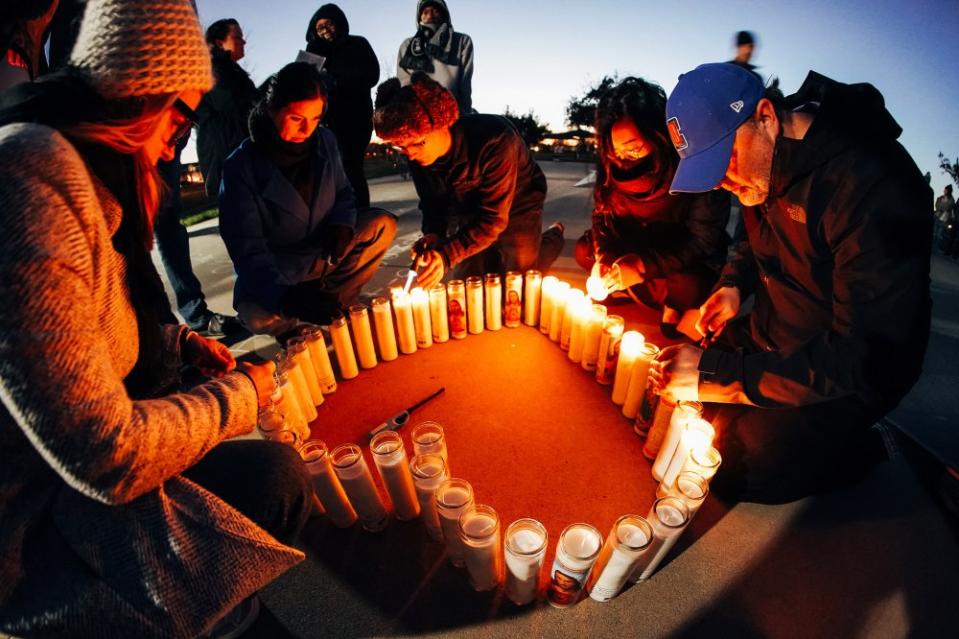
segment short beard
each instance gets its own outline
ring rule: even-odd
[[[755,206],[763,204],[769,198],[773,156],[775,147],[773,143],[768,140],[757,127],[746,160],[746,166],[743,173],[750,177],[749,184],[741,188],[736,194],[742,204],[748,206]]]

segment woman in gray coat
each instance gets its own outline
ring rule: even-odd
[[[192,111],[212,82],[208,55],[189,0],[90,0],[68,70],[2,96],[7,105],[0,114],[0,329],[0,632],[18,636],[189,637],[208,630],[232,610],[255,610],[253,593],[304,557],[289,545],[308,513],[311,492],[299,458],[290,448],[266,442],[220,442],[253,430],[257,409],[275,388],[269,366],[236,366],[226,348],[182,327],[156,323],[156,296],[163,293],[149,257],[151,227],[160,197],[156,161],[172,156],[176,143],[191,126]],[[190,390],[170,394],[169,383],[182,362],[216,377]]]

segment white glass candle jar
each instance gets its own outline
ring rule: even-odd
[[[524,282],[523,309],[523,321],[527,326],[536,327],[539,322],[539,315],[541,300],[542,275],[540,271],[534,270],[528,270],[525,274]]]
[[[430,288],[429,292],[430,314],[430,322],[432,329],[432,337],[434,342],[439,343],[444,343],[448,341],[450,336],[448,317],[448,306],[446,288],[445,284],[439,283]]]
[[[499,517],[494,509],[485,505],[475,505],[462,513],[459,520],[460,537],[463,544],[463,557],[473,588],[478,591],[494,590],[502,581],[503,563]]]
[[[452,280],[447,283],[448,303],[448,316],[450,327],[450,333],[454,339],[465,339],[468,333],[467,326],[467,305],[465,289],[465,283],[461,280]]]
[[[630,579],[636,581],[642,581],[648,579],[654,572],[663,559],[676,542],[689,521],[689,509],[683,501],[674,497],[665,497],[656,501],[648,514],[647,519],[653,530],[653,540],[648,550],[639,560]]]
[[[309,439],[310,430],[309,425],[302,411],[300,398],[293,382],[287,374],[286,369],[278,365],[275,373],[278,395],[274,394],[274,407],[284,416],[285,426],[299,435],[302,440]]]
[[[615,315],[609,315],[604,322],[598,352],[595,380],[602,385],[609,385],[613,383],[615,369],[618,359],[620,348],[620,344],[625,328],[625,321],[623,317]]]
[[[623,334],[616,366],[611,398],[614,404],[623,405],[625,401],[632,371],[635,365],[645,341],[643,335],[636,331],[628,331]]]
[[[565,308],[562,323],[560,343],[560,347],[565,351],[569,350],[570,343],[574,321],[577,316],[577,310],[586,300],[585,294],[582,290],[576,289],[571,289],[567,291],[565,298]]]
[[[340,314],[334,319],[330,325],[330,332],[335,354],[342,378],[346,380],[352,379],[358,376],[359,372],[346,318]]]
[[[388,511],[377,490],[370,471],[364,459],[360,448],[352,444],[344,444],[331,451],[331,459],[334,470],[357,514],[363,529],[374,533],[383,530],[388,524]]]
[[[633,572],[641,556],[650,548],[653,538],[652,528],[645,518],[637,515],[624,515],[617,520],[610,532],[589,577],[587,589],[594,601],[605,602],[616,596],[626,583]]]
[[[670,488],[669,495],[681,499],[687,506],[689,513],[689,519],[691,520],[701,507],[709,493],[707,480],[697,473],[690,471],[686,471],[679,474]]]
[[[515,271],[510,271],[506,273],[505,279],[503,311],[504,325],[509,328],[514,328],[519,326],[521,322],[523,306],[522,304],[523,282],[523,277],[522,273]]]
[[[644,342],[640,348],[636,359],[631,371],[628,387],[624,400],[622,414],[629,419],[635,419],[646,392],[648,373],[651,362],[659,355],[660,349],[654,344]]]
[[[694,418],[701,418],[703,407],[702,403],[694,401],[679,401],[671,417],[670,423],[652,468],[652,476],[658,481],[662,481],[673,457],[687,423]]]
[[[544,562],[548,541],[548,535],[544,526],[534,519],[524,518],[515,521],[507,528],[504,551],[506,571],[506,596],[517,605],[525,605],[536,599],[539,585],[539,578]]]
[[[413,478],[418,501],[420,505],[420,515],[428,534],[437,542],[443,542],[443,535],[435,500],[435,491],[449,478],[443,458],[434,454],[418,454],[410,461],[410,468]]]
[[[654,461],[657,454],[668,431],[671,420],[677,404],[675,397],[669,393],[659,394],[652,422],[646,432],[646,439],[642,451],[647,460]]]
[[[413,480],[408,464],[408,460],[401,436],[395,431],[386,430],[375,435],[370,443],[370,449],[374,462],[389,496],[397,519],[404,521],[416,518],[420,512],[419,503],[416,496]]]
[[[551,306],[549,328],[549,336],[552,341],[558,343],[561,341],[562,331],[568,293],[570,289],[570,285],[565,282],[559,281],[552,287]]]
[[[584,370],[591,371],[596,370],[598,361],[600,345],[607,316],[607,309],[604,305],[592,304],[586,322],[582,350],[581,365]]]
[[[427,293],[420,287],[414,287],[410,295],[414,321],[414,329],[416,340],[417,348],[428,348],[432,346],[432,329],[431,325],[429,297]]]
[[[577,523],[569,526],[563,531],[557,543],[555,558],[551,569],[550,584],[547,594],[548,601],[553,607],[563,608],[573,605],[579,600],[587,577],[600,552],[603,540],[598,530],[589,524]]]
[[[552,314],[552,308],[555,289],[559,281],[555,276],[549,275],[542,278],[540,290],[539,329],[542,334],[548,335],[550,332],[550,325]]]
[[[712,447],[715,431],[710,422],[695,416],[686,420],[682,428],[680,437],[669,463],[659,480],[671,485],[684,466],[690,454],[695,450],[704,450]],[[696,415],[694,406],[691,411]],[[690,402],[690,404],[698,404],[698,402]]]
[[[371,305],[380,357],[385,362],[392,361],[398,358],[398,352],[393,322],[391,305],[388,299],[379,297],[372,300]]]
[[[585,345],[586,330],[592,313],[592,305],[587,297],[580,300],[576,301],[572,310],[573,317],[572,317],[569,347],[567,354],[569,360],[579,365],[581,363]]]
[[[325,339],[319,326],[304,326],[300,332],[305,339],[309,349],[314,369],[321,391],[325,395],[334,393],[337,388],[337,384]]]
[[[435,493],[435,500],[448,557],[455,566],[460,567],[464,566],[463,553],[463,547],[459,533],[458,524],[460,515],[473,505],[474,501],[473,491],[469,482],[456,478],[450,478],[443,482]]]
[[[493,331],[501,330],[502,324],[502,287],[500,275],[496,273],[487,273],[484,279],[485,285],[485,316],[486,328]]]
[[[374,368],[377,364],[377,360],[368,312],[366,307],[362,305],[354,305],[349,307],[350,321],[353,331],[359,363],[363,369],[369,369]]]
[[[449,464],[447,447],[444,429],[440,423],[433,421],[424,421],[416,425],[411,432],[411,439],[414,451],[414,455],[435,454],[441,456],[448,471],[449,469]]]
[[[323,396],[312,361],[311,355],[307,344],[305,338],[301,337],[290,339],[287,345],[287,352],[296,364],[302,371],[311,398],[311,402],[314,406],[318,406],[322,404],[324,400]]]
[[[329,454],[326,445],[320,440],[309,440],[300,448],[300,454],[312,479],[315,495],[321,503],[323,509],[334,525],[340,528],[350,527],[357,519],[357,515],[332,467]]]
[[[401,288],[392,288],[391,292],[393,308],[396,318],[396,323],[400,352],[404,354],[411,354],[417,352],[417,343],[411,299],[409,294]]]
[[[276,355],[276,371],[288,381],[289,385],[284,387],[283,393],[286,401],[293,399],[298,405],[300,413],[308,424],[317,418],[317,412],[312,400],[306,380],[302,369],[298,367],[289,353],[284,351]]]
[[[465,282],[467,302],[468,328],[470,334],[478,334],[483,332],[484,328],[484,313],[483,302],[484,294],[483,279],[480,277],[468,277]]]

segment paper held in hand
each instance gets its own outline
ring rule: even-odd
[[[319,71],[322,71],[325,64],[326,58],[323,56],[317,55],[306,51],[300,50],[297,55],[295,62],[304,62],[315,65]]]

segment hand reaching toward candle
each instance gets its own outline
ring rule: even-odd
[[[274,362],[269,360],[259,364],[255,364],[248,362],[240,362],[237,369],[248,376],[253,383],[257,394],[257,403],[259,407],[264,407],[269,405],[271,398],[276,390],[276,379],[274,375],[276,367]]]
[[[610,267],[606,271],[603,278],[607,291],[612,292],[629,288],[644,281],[644,270],[641,259],[634,255],[628,255],[619,259]]]
[[[184,339],[181,352],[181,358],[184,363],[196,367],[204,376],[213,377],[221,377],[236,367],[236,363],[228,348],[220,342],[203,336],[190,330]]]
[[[657,393],[670,395],[677,400],[694,401],[699,401],[699,365],[703,350],[687,343],[664,348],[657,360],[650,366],[648,382]]]
[[[738,314],[741,302],[739,289],[732,286],[723,286],[713,293],[700,308],[700,318],[696,324],[697,331],[704,335],[712,335],[713,340],[723,331],[728,321],[732,319]]]
[[[430,249],[420,255],[417,259],[417,267],[418,273],[417,280],[417,284],[425,290],[427,290],[441,281],[445,273],[445,263],[443,257],[438,251]]]

